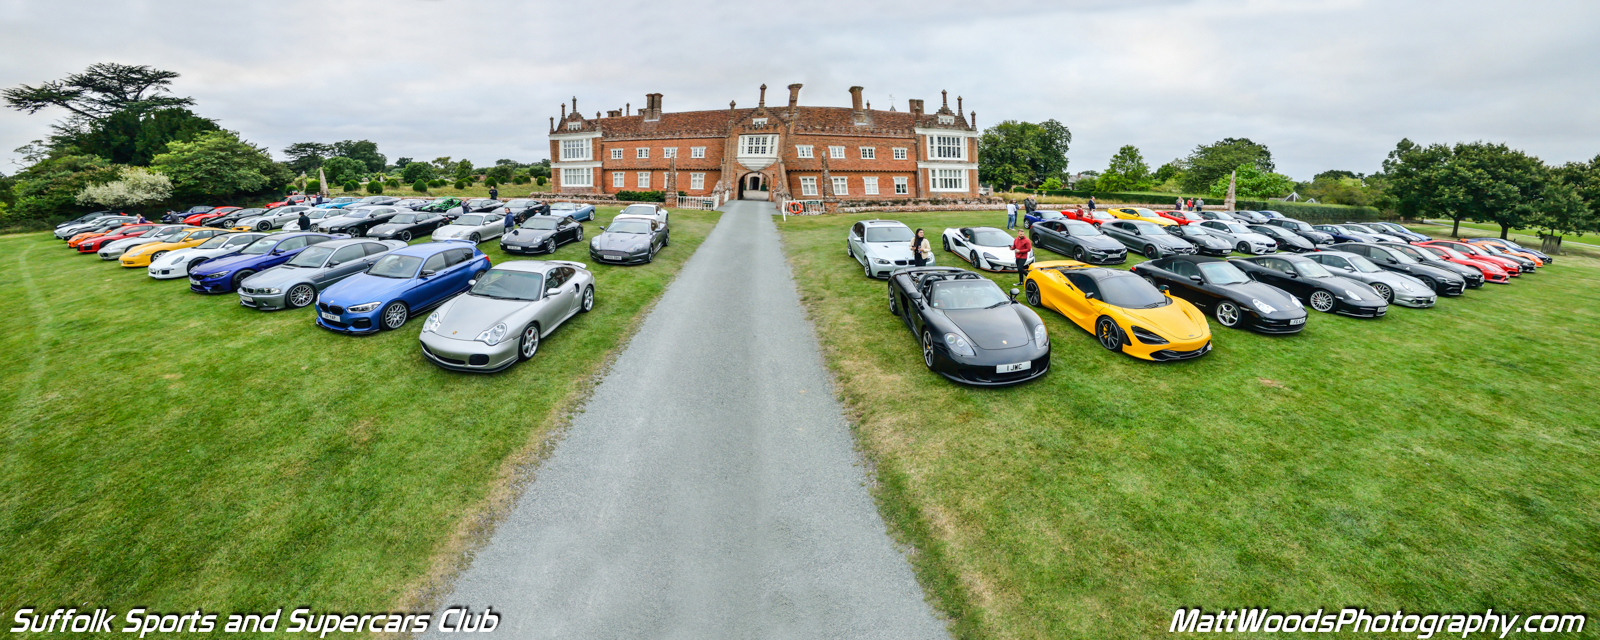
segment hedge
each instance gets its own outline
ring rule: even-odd
[[[615,194],[618,201],[645,202],[665,202],[665,195],[663,191],[620,191]]]
[[[1309,222],[1330,222],[1337,223],[1349,221],[1376,220],[1391,219],[1395,216],[1386,215],[1378,209],[1370,206],[1354,206],[1273,201],[1237,200],[1236,208],[1247,210],[1269,210],[1278,212],[1288,217]]]

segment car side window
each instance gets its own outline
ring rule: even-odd
[[[332,240],[333,238],[326,236],[310,236],[305,238],[305,244],[308,246],[318,244]]]
[[[1086,295],[1091,294],[1099,295],[1097,283],[1089,275],[1078,273],[1067,273],[1066,276],[1071,283]]]
[[[447,252],[441,252],[433,255],[426,259],[421,270],[426,271],[439,272],[448,266],[446,255]]]
[[[332,262],[342,264],[361,259],[367,254],[363,248],[364,243],[360,244],[346,246],[336,250],[332,256]]]
[[[864,233],[863,231],[864,227],[863,223],[857,223],[853,225],[850,232],[853,237],[857,239],[863,237]]]
[[[970,241],[972,237],[972,230],[968,228],[963,228],[960,232],[960,236],[964,239]]]
[[[571,282],[575,275],[575,269],[570,267],[562,267],[558,269],[561,275],[561,282],[564,284]]]
[[[1192,263],[1180,260],[1172,263],[1171,270],[1178,275],[1185,277],[1200,275],[1196,266]]]
[[[377,255],[387,251],[390,247],[376,243],[363,243],[361,246],[367,256]]]
[[[307,237],[301,236],[299,237],[291,238],[279,243],[275,249],[279,251],[288,251],[300,249],[307,245]]]
[[[565,283],[561,268],[555,268],[547,272],[545,276],[546,285],[546,289],[556,288]]]

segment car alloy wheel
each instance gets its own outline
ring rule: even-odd
[[[594,292],[592,286],[589,286],[584,289],[583,298],[581,304],[580,311],[586,313],[592,310],[594,303]]]
[[[1433,278],[1424,276],[1419,278],[1427,288],[1437,293],[1441,290],[1438,284]]]
[[[847,254],[850,258],[855,259],[855,256],[853,252],[853,244],[852,246],[848,240],[846,244],[847,246]]]
[[[943,249],[948,252],[951,250],[948,238],[943,238],[942,236],[942,241]]]
[[[1232,302],[1224,301],[1218,304],[1215,313],[1216,318],[1219,323],[1226,327],[1233,327],[1237,325],[1240,318],[1240,314],[1238,306]]]
[[[256,226],[256,231],[261,232],[265,232],[271,230],[271,224],[266,221],[259,221]]]
[[[1251,255],[1250,247],[1244,242],[1240,242],[1235,248],[1236,251],[1247,255]]]
[[[1121,330],[1111,318],[1103,316],[1097,322],[1096,337],[1103,348],[1112,351],[1119,351],[1122,345]]]
[[[534,356],[537,351],[540,339],[538,327],[536,324],[530,324],[524,329],[519,346],[519,355],[522,360],[527,360]]]
[[[923,351],[923,355],[925,364],[928,369],[934,370],[934,345],[931,333],[925,330],[922,335]]]
[[[1332,293],[1325,290],[1319,290],[1312,293],[1309,297],[1309,301],[1312,308],[1321,312],[1331,312],[1335,305],[1335,299]]]
[[[390,330],[397,329],[404,325],[408,317],[408,311],[404,303],[396,301],[390,304],[383,309],[381,326],[385,329]]]
[[[1074,259],[1080,262],[1087,262],[1085,250],[1081,246],[1074,249],[1073,254]]]
[[[556,246],[553,236],[547,240],[545,248],[546,253],[551,253],[553,254],[556,250]]]
[[[1158,249],[1153,245],[1146,245],[1144,248],[1143,253],[1145,257],[1152,260],[1160,258]]]
[[[1394,299],[1394,292],[1392,288],[1383,283],[1373,283],[1372,286],[1385,301],[1389,303],[1392,303]]]
[[[285,301],[290,308],[296,309],[305,307],[311,304],[315,299],[315,290],[310,284],[300,284],[291,288],[287,293],[285,297]]]
[[[481,241],[479,233],[473,233],[469,235],[469,240],[474,243],[478,243]]]
[[[409,242],[412,237],[411,233],[408,231],[402,231],[395,237],[403,242]]]
[[[1037,307],[1041,306],[1041,299],[1039,287],[1035,281],[1028,280],[1025,285],[1026,300],[1030,306]]]
[[[157,259],[169,252],[164,250],[162,251],[157,251],[151,255],[151,261],[153,262]]]
[[[875,277],[870,264],[870,258],[864,261],[863,268],[865,276],[869,278]]]
[[[236,272],[232,280],[232,285],[234,289],[238,289],[243,281],[255,273],[255,271],[246,269]]]
[[[583,230],[581,226],[579,226],[576,232],[575,242],[579,242],[581,243],[584,237]]]
[[[891,315],[898,316],[900,312],[898,306],[898,300],[892,287],[888,291],[888,308]]]

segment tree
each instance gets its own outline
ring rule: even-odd
[[[533,178],[542,178],[547,179],[551,177],[551,168],[549,159],[545,159],[528,166],[528,175]]]
[[[1439,144],[1422,147],[1404,138],[1384,161],[1384,176],[1388,184],[1383,202],[1405,215],[1419,217],[1430,215],[1448,217],[1453,221],[1452,235],[1459,235],[1459,223],[1464,220],[1499,224],[1504,238],[1510,229],[1528,225],[1540,215],[1538,200],[1551,176],[1539,160],[1503,145],[1480,142],[1456,144],[1452,147]]]
[[[283,149],[289,168],[297,174],[311,175],[320,167],[325,159],[334,153],[331,145],[313,142],[293,143]]]
[[[14,204],[10,213],[13,219],[43,219],[80,212],[85,209],[76,202],[77,194],[90,184],[103,184],[117,179],[118,171],[105,159],[89,155],[62,155],[44,158],[11,178]]]
[[[351,158],[340,156],[334,156],[323,161],[321,168],[330,184],[342,184],[359,178],[366,173],[366,165],[359,161]]]
[[[221,130],[215,122],[180,107],[172,107],[145,111],[130,109],[117,112],[76,133],[58,135],[55,139],[58,146],[69,147],[76,153],[95,155],[119,164],[146,166],[155,155],[166,152],[168,143],[174,140],[191,141],[203,132]]]
[[[127,209],[163,201],[171,197],[173,186],[169,177],[142,167],[131,167],[125,166],[120,171],[118,180],[102,184],[91,184],[79,191],[75,198],[78,203],[86,205],[97,204],[113,209]]]
[[[204,133],[192,142],[173,142],[169,144],[169,151],[154,158],[150,166],[172,179],[174,197],[190,201],[229,201],[236,196],[260,192],[286,184],[291,176],[286,166],[272,161],[265,150],[242,140],[230,130]]]
[[[420,181],[429,181],[435,178],[437,174],[436,170],[431,164],[424,162],[414,162],[406,164],[402,172],[402,177],[404,181],[414,183]]]
[[[1256,165],[1247,163],[1236,167],[1236,196],[1247,198],[1269,198],[1286,196],[1293,188],[1294,184],[1290,178],[1281,174],[1261,171]],[[1223,175],[1210,187],[1209,194],[1215,197],[1225,197],[1230,179],[1234,174]]]
[[[1004,188],[1009,188],[1017,185],[1042,183],[1046,178],[1063,176],[1068,164],[1067,152],[1071,141],[1071,133],[1067,127],[1052,119],[1038,124],[1008,120],[986,129],[979,139],[979,180]]]
[[[486,170],[485,175],[487,179],[492,179],[499,183],[507,183],[511,182],[514,167],[513,164],[499,164]]]
[[[431,162],[439,175],[446,175],[453,174],[456,164],[449,156],[437,157]]]
[[[1328,170],[1315,175],[1313,181],[1327,179],[1333,180],[1346,179],[1361,179],[1363,175],[1343,170]]]
[[[119,112],[128,111],[138,114],[165,108],[190,106],[195,102],[190,98],[170,95],[169,91],[172,81],[179,77],[179,73],[156,69],[147,65],[127,65],[115,63],[100,63],[89,66],[84,72],[70,75],[63,79],[46,82],[37,86],[21,85],[0,92],[9,107],[31,115],[52,106],[68,110],[69,115],[54,126],[58,134],[69,136],[91,129],[94,125]]]
[[[1185,172],[1185,167],[1182,160],[1174,160],[1160,166],[1154,173],[1152,177],[1154,183],[1161,184],[1173,179],[1180,178]]]
[[[1246,138],[1227,138],[1210,145],[1199,145],[1185,161],[1187,168],[1181,184],[1185,190],[1192,192],[1206,191],[1221,177],[1227,175],[1242,164],[1251,164],[1262,173],[1272,173],[1275,169],[1270,152],[1265,145],[1258,144]]]
[[[474,168],[472,164],[469,160],[463,159],[454,167],[454,177],[459,184],[470,180],[473,174]]]
[[[377,144],[367,140],[356,141],[346,140],[332,144],[332,155],[354,159],[362,163],[365,167],[364,172],[374,173],[383,171],[387,158],[378,152]]]
[[[1106,171],[1096,182],[1096,188],[1105,191],[1131,191],[1152,187],[1149,168],[1138,149],[1132,145],[1125,145],[1110,159]]]
[[[411,158],[407,157],[401,157],[396,159],[394,166],[398,170],[404,170],[404,168],[413,162]]]

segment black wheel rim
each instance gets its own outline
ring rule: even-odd
[[[1081,262],[1086,261],[1086,256],[1084,251],[1081,247],[1074,249],[1074,258]]]
[[[408,232],[400,232],[399,239],[404,242],[408,242],[411,238],[411,234]]]
[[[313,298],[313,294],[310,286],[301,284],[291,289],[288,296],[288,300],[290,305],[297,308],[304,307],[310,304]]]
[[[248,270],[243,270],[235,274],[233,283],[236,288],[247,278],[255,272]]]
[[[1106,350],[1117,350],[1120,346],[1120,339],[1115,325],[1110,319],[1102,319],[1099,323],[1097,334],[1100,343]]]
[[[1027,300],[1031,306],[1039,306],[1041,301],[1040,298],[1040,293],[1037,284],[1029,280],[1025,285]]]
[[[407,312],[403,306],[399,304],[392,304],[384,311],[384,321],[385,325],[392,329],[397,328],[403,325],[406,319]]]
[[[1239,317],[1239,312],[1238,307],[1231,303],[1225,302],[1219,305],[1217,309],[1216,314],[1218,321],[1225,326],[1231,327],[1237,324]]]
[[[1330,311],[1333,307],[1333,296],[1329,293],[1325,291],[1318,291],[1311,294],[1310,301],[1313,308],[1319,311],[1325,312]]]
[[[1147,258],[1154,259],[1155,257],[1156,249],[1152,246],[1146,246],[1144,253]]]

